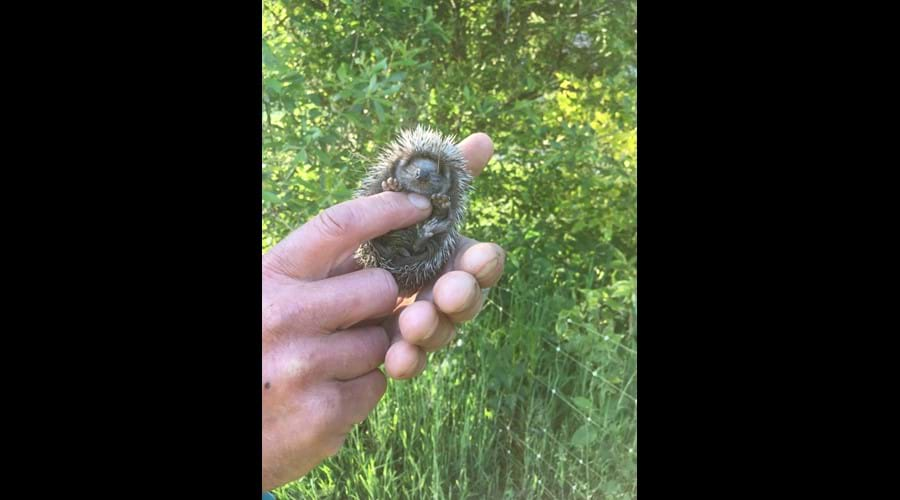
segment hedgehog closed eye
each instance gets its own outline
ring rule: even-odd
[[[387,191],[416,192],[432,199],[433,210],[430,217],[417,225],[397,230],[363,244],[355,254],[356,260],[365,267],[379,267],[389,271],[397,281],[402,295],[410,295],[435,276],[444,266],[455,249],[459,239],[458,229],[464,218],[472,178],[467,168],[465,159],[451,137],[447,137],[429,128],[420,126],[412,130],[403,130],[394,142],[384,149],[377,161],[369,170],[356,194],[357,198]]]

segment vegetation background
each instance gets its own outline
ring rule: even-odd
[[[263,252],[324,207],[349,199],[367,165],[400,128],[422,123],[462,138],[479,130],[491,135],[496,153],[477,182],[463,233],[478,240],[498,242],[508,253],[506,273],[477,319],[461,328],[454,346],[431,355],[428,370],[415,381],[390,382],[384,399],[367,421],[354,431],[343,450],[305,477],[276,491],[280,498],[630,498],[636,495],[636,1],[452,1],[391,0],[379,2],[263,0]]]

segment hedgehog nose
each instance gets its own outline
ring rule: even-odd
[[[424,180],[428,177],[428,173],[427,172],[423,172],[421,168],[417,168],[415,174],[416,179],[420,181]]]

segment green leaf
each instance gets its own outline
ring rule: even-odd
[[[263,200],[274,203],[280,203],[281,199],[276,194],[269,191],[263,190],[262,192],[262,196]]]
[[[578,447],[582,447],[586,446],[595,440],[599,436],[591,424],[584,424],[574,433],[571,439],[572,444]]]
[[[574,403],[581,408],[587,410],[593,407],[592,401],[586,398],[578,396],[580,397],[574,397],[573,400]]]
[[[307,160],[307,154],[305,150],[306,149],[299,149],[295,156],[293,161],[294,165],[296,165],[300,163],[305,163]]]
[[[293,73],[290,73],[285,75],[281,78],[281,82],[294,84],[303,85],[305,80],[302,75],[297,74]]]
[[[386,83],[391,83],[401,81],[405,78],[406,74],[406,72],[396,72],[398,73],[393,73],[388,79],[387,77]]]
[[[319,184],[315,181],[303,179],[297,179],[297,182],[308,190],[313,192],[317,192],[320,188]]]
[[[379,121],[383,122],[384,120],[384,110],[382,106],[378,100],[373,100],[373,103],[375,111],[378,117]]]
[[[377,75],[372,75],[367,90],[367,92],[371,92],[375,89],[377,81]]]
[[[268,91],[275,93],[280,93],[282,86],[277,80],[269,79],[265,79],[265,86]]]

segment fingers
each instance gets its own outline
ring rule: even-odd
[[[471,274],[477,281],[481,288],[489,288],[496,285],[502,275],[505,264],[505,250],[493,243],[481,243],[462,236],[452,259],[442,272],[447,273],[453,271],[462,271]],[[416,299],[433,301],[434,287],[435,281],[423,287]]]
[[[425,352],[420,348],[401,339],[391,345],[385,357],[385,371],[391,378],[400,380],[415,377],[423,371],[426,365],[427,358]]]
[[[403,310],[399,318],[399,331],[405,341],[419,347],[425,352],[432,352],[445,346],[452,338],[456,330],[451,321],[444,315],[439,313],[432,303],[425,301],[419,301],[410,305]]]
[[[482,308],[482,295],[481,288],[476,280],[471,274],[461,271],[452,271],[440,277],[433,287],[433,301],[438,310],[449,317],[455,323],[459,323],[473,319]]]
[[[419,375],[424,369],[427,363],[427,352],[431,352],[446,346],[453,338],[455,334],[454,323],[460,323],[471,319],[478,314],[483,304],[483,298],[480,286],[472,275],[462,271],[453,271],[441,277],[434,286],[432,294],[423,300],[420,294],[417,301],[401,308],[395,316],[385,323],[385,329],[392,339],[392,343],[385,357],[385,372],[394,379],[407,379]]]
[[[326,353],[321,357],[328,361],[321,367],[324,375],[340,380],[352,380],[375,370],[383,363],[389,346],[388,336],[383,328],[376,326],[371,326],[337,332],[331,335],[318,338],[319,347]]]
[[[317,280],[334,274],[335,269],[345,264],[361,243],[395,230],[410,226],[425,219],[431,212],[431,201],[421,195],[410,193],[386,192],[371,196],[352,200],[330,207],[292,233],[263,257],[264,265],[290,277],[303,280]]]
[[[475,278],[481,288],[489,288],[495,286],[502,275],[505,264],[505,252],[500,246],[494,243],[482,243],[463,237],[453,262],[452,269],[467,272]]]
[[[493,154],[493,143],[489,136],[483,133],[477,133],[469,136],[458,144],[458,148],[466,159],[468,168],[472,175],[477,177],[481,173]]]
[[[384,317],[390,314],[396,305],[398,294],[398,286],[391,274],[384,269],[365,269],[315,282],[303,282],[287,288],[288,292],[304,298],[304,302],[294,304],[293,310],[284,321],[288,323],[285,328],[313,323],[320,329],[321,333],[328,333],[353,326],[367,319]]]
[[[427,363],[427,355],[422,348],[404,339],[400,331],[400,317],[404,315],[405,311],[417,303],[400,306],[392,315],[383,322],[383,326],[389,337],[391,344],[385,357],[384,363],[385,373],[395,380],[409,379],[418,375],[423,371]],[[414,316],[419,316],[420,329],[428,329],[432,327],[429,318],[421,318],[419,313],[414,313]],[[433,305],[426,303],[425,304],[433,309]]]
[[[463,237],[454,259],[448,265],[448,271],[432,285],[426,287],[416,295],[416,301],[397,310],[392,318],[383,324],[393,342],[385,360],[385,372],[394,379],[412,378],[422,372],[426,365],[426,352],[431,352],[445,346],[451,342],[455,334],[454,324],[469,320],[476,316],[483,306],[484,297],[481,289],[494,286],[502,275],[505,262],[505,253],[498,245],[491,243],[482,243]]]
[[[268,394],[276,394],[285,390],[294,391],[297,386],[304,386],[323,380],[349,380],[360,376],[378,368],[384,360],[390,343],[386,330],[378,325],[341,331],[330,335],[310,337],[298,337],[281,344],[277,354],[267,359],[263,366],[264,387]]]
[[[432,285],[425,288],[416,297],[416,301],[395,312],[396,318],[383,324],[393,342],[385,361],[386,372],[393,378],[409,378],[418,374],[424,369],[426,362],[425,352],[431,352],[447,345],[455,335],[454,323],[460,323],[474,318],[483,307],[484,296],[481,290],[495,285],[501,277],[505,263],[505,252],[496,244],[478,242],[465,237],[461,242],[458,254],[448,266],[449,271],[443,275]]]

